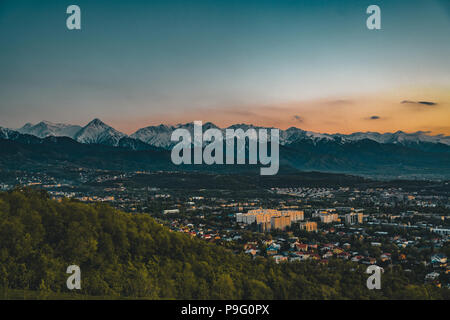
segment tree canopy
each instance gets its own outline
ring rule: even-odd
[[[64,199],[60,202],[52,200],[45,191],[37,191],[24,188],[0,193],[0,287],[58,293],[68,292],[66,282],[68,275],[65,271],[69,265],[78,265],[81,269],[81,289],[76,293],[80,295],[141,298],[157,299],[402,299],[450,299],[449,290],[409,282],[400,269],[389,269],[382,275],[382,290],[368,290],[366,286],[367,275],[363,266],[347,261],[331,261],[327,264],[312,262],[277,263],[266,258],[253,259],[243,254],[235,254],[223,247],[171,231],[158,223],[148,214],[132,214],[122,212],[102,203],[88,205],[72,199]]]

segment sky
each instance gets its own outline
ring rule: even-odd
[[[312,131],[334,133],[349,133],[359,131],[393,132],[400,130],[409,132],[424,131],[434,134],[450,135],[450,0],[353,0],[203,0],[120,1],[88,0],[0,0],[0,126],[13,128],[43,120],[84,125],[95,117],[128,134],[148,125],[185,123],[196,120],[210,121],[220,126],[243,123],[284,128],[293,126]],[[66,26],[66,7],[76,3],[81,9],[81,30],[68,30]],[[381,30],[369,30],[366,26],[366,8],[373,3],[381,8]]]

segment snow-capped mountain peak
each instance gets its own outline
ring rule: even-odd
[[[0,127],[0,138],[3,139],[10,139],[17,135],[17,131],[14,131],[14,130],[2,127]]]
[[[115,129],[96,118],[90,122],[84,127],[68,124],[54,123],[47,121],[42,121],[37,124],[28,123],[16,131],[23,134],[28,134],[43,138],[50,136],[66,136],[74,139],[81,143],[98,144],[103,144],[113,146],[120,146],[119,141],[123,138],[138,140],[143,143],[151,146],[161,148],[170,149],[177,143],[171,141],[171,136],[173,131],[180,128],[187,129],[192,135],[194,126],[192,122],[182,124],[178,124],[174,126],[163,124],[145,127],[138,130],[129,137],[125,134]],[[450,136],[440,135],[431,135],[427,132],[421,131],[410,133],[399,131],[392,133],[364,132],[357,132],[349,134],[339,134],[319,133],[310,131],[306,131],[295,127],[291,127],[285,130],[280,130],[280,145],[287,145],[302,142],[311,142],[315,144],[323,141],[336,142],[342,144],[355,142],[366,139],[370,140],[383,144],[391,144],[410,145],[423,143],[444,144],[450,147]],[[241,129],[245,131],[249,129],[270,129],[272,128],[256,126],[251,124],[235,124],[225,128],[221,128],[210,122],[203,123],[203,132],[211,128],[216,128],[221,130],[225,134],[225,129]],[[132,142],[128,140],[128,145]],[[5,135],[6,131],[2,133]]]
[[[42,121],[34,125],[30,123],[25,124],[24,126],[16,130],[18,132],[24,134],[30,134],[38,137],[43,138],[50,136],[65,136],[69,137],[74,138],[75,134],[81,129],[81,126],[75,125],[58,123],[54,123],[47,121]]]
[[[120,139],[128,136],[121,132],[120,132],[108,125],[101,121],[100,119],[96,118],[90,122],[78,132],[74,137],[74,139],[81,143],[96,144],[103,144],[107,145],[116,146],[119,144]]]
[[[450,136],[440,135],[429,135],[429,132],[419,131],[412,133],[406,133],[402,131],[398,131],[394,133],[383,133],[383,134],[376,132],[356,132],[348,135],[338,134],[333,135],[339,137],[340,137],[348,141],[356,141],[366,139],[372,140],[382,144],[391,143],[395,144],[428,143],[439,143],[447,145],[450,145]]]
[[[170,140],[172,132],[177,128],[161,124],[157,126],[149,126],[138,130],[129,137],[133,138],[156,147],[164,148],[168,148],[172,145]]]

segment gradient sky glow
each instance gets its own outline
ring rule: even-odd
[[[34,123],[45,120],[83,125],[96,117],[129,134],[141,127],[163,123],[172,124],[196,120],[211,121],[222,126],[243,122],[285,128],[292,126],[319,132],[390,131],[428,131],[450,135],[450,0],[370,0],[366,1],[320,0],[249,0],[162,1],[22,0],[0,0],[0,126],[16,128],[27,122]],[[66,27],[66,7],[72,4],[80,5],[82,13],[82,31],[69,31]],[[366,8],[373,3],[381,6],[382,30],[371,31],[366,28]]]

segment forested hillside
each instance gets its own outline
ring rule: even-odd
[[[310,262],[301,262],[278,265],[264,258],[253,260],[246,256],[234,254],[219,246],[173,232],[160,225],[147,214],[132,214],[121,212],[103,204],[88,205],[69,199],[58,202],[49,199],[47,193],[25,189],[0,193],[0,290],[23,289],[44,292],[69,292],[66,286],[66,267],[73,264],[81,266],[81,295],[120,297],[142,297],[152,299],[357,299],[415,298],[422,299],[450,299],[449,290],[408,283],[407,279],[400,270],[386,270],[382,277],[382,290],[367,290],[366,285],[367,276],[363,267],[349,262],[332,261],[327,265]]]

